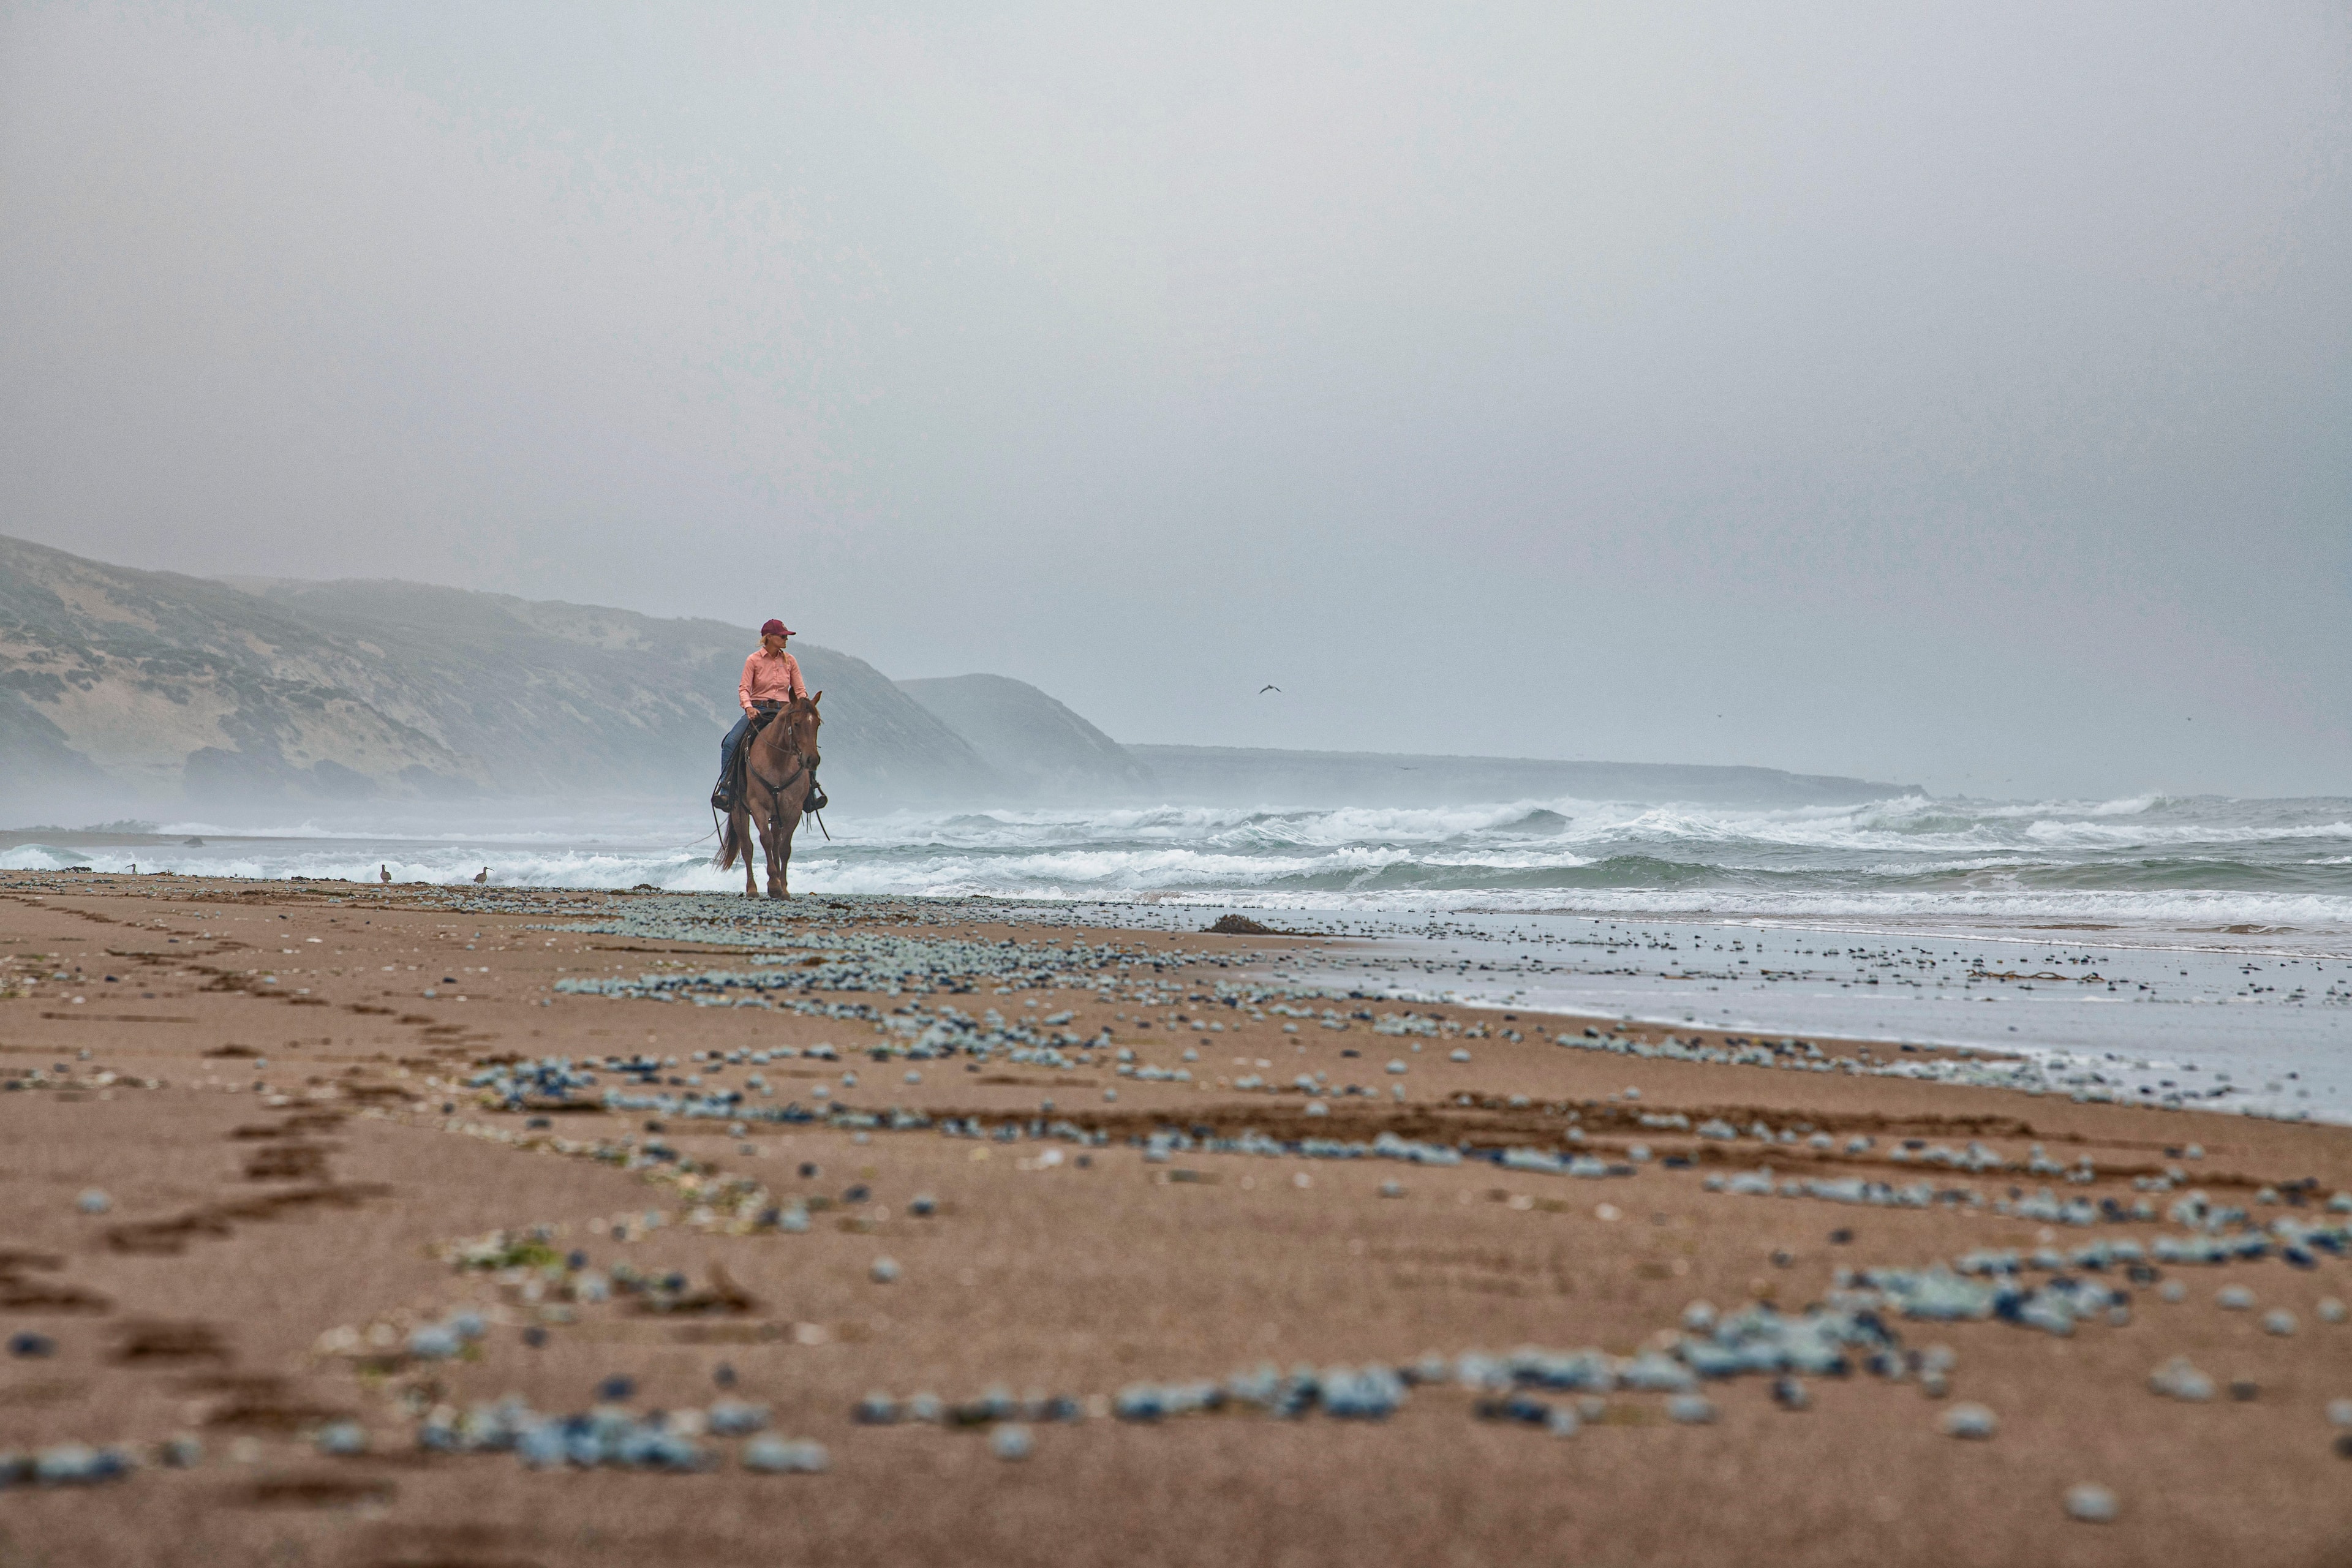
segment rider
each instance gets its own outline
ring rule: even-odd
[[[710,799],[715,809],[727,810],[732,805],[730,794],[734,755],[757,714],[773,712],[786,701],[805,698],[807,692],[797,660],[785,650],[787,640],[793,634],[780,620],[772,618],[761,626],[761,647],[747,658],[739,685],[739,701],[743,714],[721,742],[719,779]]]

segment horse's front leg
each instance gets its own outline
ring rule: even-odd
[[[778,824],[777,842],[771,852],[771,897],[789,898],[788,872],[793,843],[801,815],[797,810],[781,815]]]
[[[751,817],[748,809],[749,780],[741,795],[748,798],[740,801],[730,813],[730,827],[736,842],[740,847],[741,862],[746,879],[746,897],[757,897],[758,888],[751,857]]]
[[[768,896],[773,900],[790,897],[785,879],[785,865],[789,856],[789,829],[774,816],[766,820],[769,833],[762,840],[766,861]]]

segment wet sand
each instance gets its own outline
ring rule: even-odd
[[[0,1449],[121,1444],[139,1461],[131,1474],[87,1487],[15,1484],[0,1494],[0,1561],[449,1564],[809,1562],[2305,1563],[2352,1562],[2352,1459],[2339,1457],[2326,1406],[2352,1395],[2352,1325],[2323,1321],[2323,1300],[2352,1298],[2352,1263],[2322,1254],[2069,1274],[2129,1295],[2128,1324],[1891,1321],[1898,1375],[1803,1378],[1808,1409],[1741,1375],[1701,1384],[1712,1422],[1669,1419],[1669,1395],[1618,1389],[1570,1436],[1477,1412],[1502,1400],[1448,1377],[1417,1384],[1381,1420],[1241,1405],[1154,1421],[1119,1419],[1121,1389],[1222,1380],[1258,1363],[1406,1366],[1530,1345],[1619,1356],[1671,1344],[1695,1301],[1783,1310],[1832,1300],[1842,1271],[2185,1234],[2159,1219],[2053,1225],[1991,1212],[2048,1189],[2162,1212],[2191,1187],[2253,1218],[2347,1224],[2328,1195],[2352,1187],[2352,1131],[1885,1078],[1644,1058],[1553,1043],[1587,1021],[1415,1005],[1436,1035],[1374,1032],[1404,1006],[1356,998],[1228,1005],[1279,939],[1010,926],[989,905],[807,899],[791,906],[796,946],[730,948],[645,935],[664,898],[0,873],[0,1134],[8,1224],[0,1237],[0,1325],[54,1342],[0,1363]],[[774,1435],[823,1444],[824,1474],[760,1475],[743,1468],[744,1438],[692,1436],[711,1468],[693,1474],[528,1468],[512,1452],[432,1453],[418,1432],[482,1402],[518,1394],[539,1413],[698,1411],[730,1397],[767,1405]],[[1024,954],[1026,984],[761,994],[768,1005],[698,1005],[558,989],[563,982],[821,965],[835,948],[902,938]],[[785,1003],[996,1009],[1011,1025],[1069,1011],[1056,1062],[872,1058],[891,1033]],[[1471,1160],[1453,1166],[1146,1148],[1153,1132],[1552,1150],[1633,1172],[1594,1180]],[[600,1075],[599,1089],[513,1107],[462,1084],[487,1063],[646,1053],[654,1084]],[[1977,1196],[1918,1210],[1709,1189],[1768,1165],[1774,1178],[1864,1179]],[[799,1106],[814,1120],[728,1121],[598,1108],[602,1088],[681,1096],[764,1080],[750,1110]],[[1921,1168],[1904,1143],[2089,1158],[2096,1179]],[[935,1393],[961,1420],[859,1424],[862,1398]],[[1024,1419],[1034,1452],[995,1458],[986,1392],[1039,1406]],[[453,1358],[408,1354],[411,1332],[471,1310],[482,1326]],[[2184,1355],[2220,1386],[2192,1404],[2150,1392],[2152,1371]],[[1045,943],[1118,949],[1128,967],[1056,965]],[[2118,1515],[2069,1519],[2067,1489],[2110,1489]],[[1997,1416],[1990,1440],[1945,1436],[1955,1405]],[[1941,1398],[1906,1363],[1948,1346],[1954,1362]],[[1091,1136],[943,1136],[1059,1121]],[[354,1423],[368,1445],[353,1457],[320,1452],[319,1434]],[[494,1268],[466,1267],[462,1247],[497,1231]],[[160,1463],[163,1444],[192,1436],[193,1466]],[[1523,1398],[1574,1408],[1578,1394],[1531,1387]],[[2264,1314],[2291,1312],[2295,1331],[2265,1331]]]

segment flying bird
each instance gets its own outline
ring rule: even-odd
[[[1258,694],[1262,695],[1270,692],[1279,693],[1281,689],[1278,686],[1268,684],[1262,687]]]

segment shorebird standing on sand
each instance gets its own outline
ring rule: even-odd
[[[489,870],[488,867],[484,867],[472,880],[478,885],[486,884],[488,879]]]
[[[383,884],[389,885],[393,879],[388,869],[388,865],[380,865],[380,881]]]

